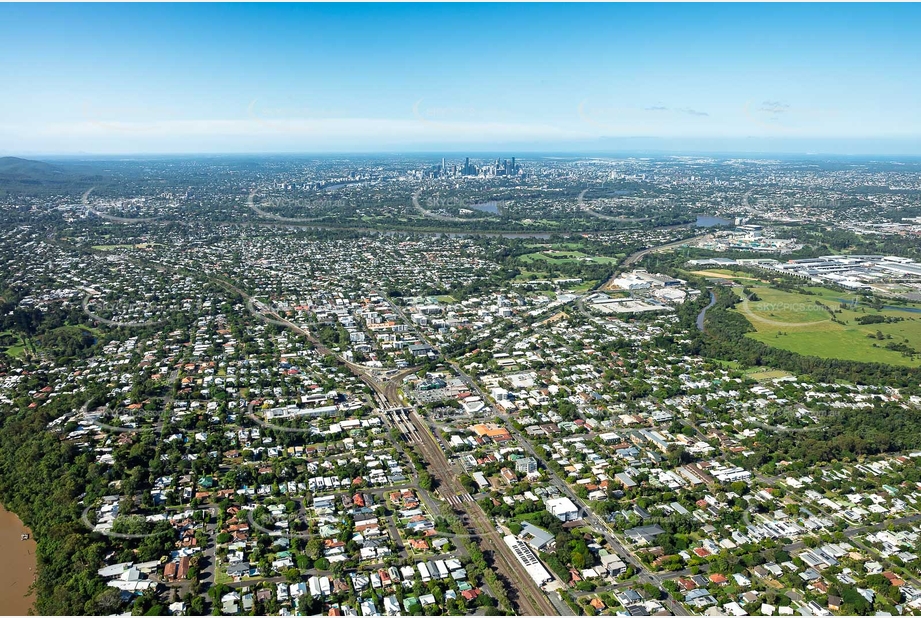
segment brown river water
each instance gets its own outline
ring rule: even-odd
[[[0,505],[0,615],[27,615],[35,600],[34,595],[30,593],[29,588],[35,578],[36,570],[36,544],[30,532],[16,516]],[[29,534],[29,540],[21,540],[21,534]]]

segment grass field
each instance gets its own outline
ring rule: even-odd
[[[436,300],[441,303],[452,304],[456,303],[457,301],[453,296],[447,295],[435,296]]]
[[[703,277],[723,279],[730,279],[742,281],[758,281],[758,279],[746,273],[741,273],[727,269],[705,269],[707,270],[687,271],[691,274]]]
[[[600,282],[597,280],[588,280],[581,283],[571,286],[567,286],[566,289],[576,292],[584,292],[590,290]]]
[[[109,251],[121,248],[133,248],[133,245],[127,244],[117,245],[119,244],[114,244],[110,245],[95,245],[90,248],[100,251]]]
[[[523,282],[535,280],[549,280],[550,276],[548,272],[534,271],[522,268],[519,274],[511,281],[518,282]]]
[[[9,356],[14,357],[19,357],[25,352],[25,343],[22,339],[21,336],[11,331],[5,331],[0,334],[0,338],[4,339],[4,344],[0,345],[0,349],[4,349],[5,353]]]
[[[540,261],[545,261],[555,264],[559,264],[586,261],[594,263],[618,263],[617,258],[604,256],[590,256],[579,251],[569,250],[560,250],[550,249],[520,256],[519,260],[526,263],[532,263]]]
[[[136,248],[143,249],[149,246],[148,244],[145,243],[136,245],[132,244],[119,244],[97,245],[90,247],[95,250],[102,251],[109,251],[122,248],[128,248],[126,249]]]
[[[6,354],[12,357],[17,358],[21,356],[25,351],[25,346],[20,344],[21,345],[16,345],[8,347],[5,351]]]
[[[752,370],[746,373],[747,377],[756,380],[769,380],[793,375],[788,372],[781,370],[759,370]]]
[[[758,331],[747,336],[775,347],[806,355],[907,366],[921,366],[921,314],[893,309],[885,309],[879,312],[869,306],[849,305],[838,313],[842,300],[851,300],[855,297],[849,293],[817,287],[808,288],[814,295],[777,290],[764,285],[752,285],[751,288],[758,297],[756,301],[743,302],[734,309],[746,317]],[[858,325],[857,317],[877,314],[882,316],[902,318],[898,323]],[[920,352],[912,359],[884,346],[893,344],[903,344]],[[828,310],[816,305],[816,300],[835,310],[836,323]],[[877,339],[876,334],[881,333],[884,339]],[[741,287],[735,290],[741,297]]]
[[[525,244],[526,247],[544,250],[545,249],[564,250],[579,251],[586,246],[580,242],[562,242],[560,243],[555,243],[551,244],[547,243],[529,243]]]
[[[712,359],[708,359],[709,361],[721,366],[726,369],[739,370],[743,368],[743,367],[739,362],[734,360]]]

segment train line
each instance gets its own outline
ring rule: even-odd
[[[398,430],[403,438],[409,443],[413,444],[417,444],[421,443],[421,438],[418,433],[417,429],[410,419],[406,408],[382,406],[381,410],[382,414],[387,422]]]
[[[438,492],[454,509],[467,515],[468,519],[465,523],[476,535],[482,550],[491,554],[496,570],[506,581],[516,585],[507,587],[511,597],[523,615],[554,615],[558,613],[543,592],[534,582],[506,544],[492,522],[480,506],[459,483],[442,450],[414,410],[409,416],[422,440],[416,445],[430,466],[429,471],[439,482]]]
[[[306,337],[320,354],[331,354],[346,365],[351,371],[371,388],[377,401],[390,417],[390,421],[420,453],[429,465],[428,470],[439,482],[439,493],[453,509],[467,515],[465,526],[472,531],[482,550],[490,555],[497,574],[510,584],[507,588],[509,599],[523,615],[559,615],[556,609],[522,566],[481,507],[459,483],[442,449],[414,409],[403,407],[397,391],[402,378],[416,371],[416,367],[407,369],[383,383],[360,366],[342,359],[331,351],[310,332],[283,318],[270,308],[223,279],[215,278],[216,282],[243,297],[247,308],[252,314],[265,322],[288,328]]]

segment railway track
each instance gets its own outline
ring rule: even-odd
[[[474,501],[465,498],[469,495],[460,484],[442,451],[421,418],[413,411],[409,416],[410,421],[417,427],[417,434],[422,439],[416,445],[430,466],[429,471],[439,482],[439,493],[455,510],[466,514],[468,518],[465,524],[476,536],[481,549],[491,555],[496,570],[507,582],[518,585],[508,586],[511,599],[523,615],[557,615],[557,611],[516,558],[479,504]]]
[[[516,558],[479,504],[468,498],[468,494],[459,483],[444,454],[425,424],[415,411],[411,411],[402,415],[407,434],[413,438],[412,445],[417,448],[429,465],[428,471],[439,481],[439,492],[454,509],[468,515],[464,526],[472,531],[482,550],[490,555],[496,571],[508,584],[506,592],[520,614],[533,616],[544,615],[558,615],[557,611]],[[282,317],[267,307],[255,307],[253,298],[229,282],[216,277],[215,281],[243,297],[248,310],[255,316],[266,322],[288,328],[306,337],[321,354],[334,354],[311,333]],[[383,384],[358,366],[335,356],[372,389],[379,401],[392,407],[403,407],[397,391],[401,378],[417,370],[410,367]]]

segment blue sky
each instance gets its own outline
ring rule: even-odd
[[[921,84],[916,78],[921,49],[921,7],[915,5],[535,4],[215,5],[18,5],[0,4],[0,150],[3,154],[414,151],[507,149],[565,151],[642,148],[921,154]]]

